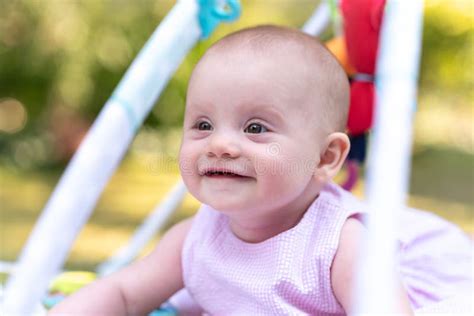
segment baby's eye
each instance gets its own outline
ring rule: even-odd
[[[267,132],[268,130],[267,128],[262,125],[258,123],[252,123],[246,127],[244,131],[244,132],[249,133],[257,134]]]
[[[212,127],[210,123],[206,121],[201,121],[196,124],[196,128],[199,130],[207,131],[208,130],[212,130]]]

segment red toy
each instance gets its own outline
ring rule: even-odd
[[[355,74],[351,76],[350,107],[347,128],[351,141],[351,150],[348,157],[347,167],[348,177],[342,186],[349,191],[357,182],[360,165],[365,161],[367,132],[372,127],[375,97],[374,76],[379,43],[379,37],[385,5],[385,0],[341,0],[340,9],[342,13],[346,50],[348,61],[355,71]]]
[[[342,12],[347,53],[350,64],[355,68],[356,74],[353,78],[351,88],[350,109],[348,123],[347,127],[350,134],[356,136],[364,133],[372,126],[372,122],[374,103],[374,88],[373,79],[375,72],[376,57],[378,52],[379,36],[385,3],[385,0],[342,0],[340,6]]]

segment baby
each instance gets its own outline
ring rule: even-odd
[[[132,315],[146,314],[167,300],[179,290],[185,288],[202,312],[214,315],[344,314],[352,311],[354,304],[352,297],[359,241],[367,231],[362,220],[367,207],[331,181],[343,164],[350,146],[348,138],[344,132],[348,111],[349,87],[346,75],[332,55],[313,38],[298,31],[276,26],[259,26],[234,33],[220,40],[210,48],[196,66],[189,83],[180,156],[180,170],[187,188],[203,205],[194,218],[183,221],[168,231],[151,254],[126,268],[85,288],[55,308],[52,313],[81,312],[85,314]],[[410,314],[413,310],[453,296],[460,290],[468,291],[471,283],[471,243],[455,227],[429,214],[413,210],[404,212],[401,221],[398,288],[396,297],[398,313]]]

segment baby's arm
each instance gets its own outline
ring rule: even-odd
[[[340,238],[339,246],[332,264],[331,273],[331,281],[334,293],[339,302],[347,313],[351,315],[354,311],[352,292],[356,279],[355,275],[360,246],[363,240],[364,235],[367,234],[367,230],[360,221],[354,218],[349,218],[343,226]],[[397,314],[408,315],[413,315],[408,298],[407,294],[402,285],[401,280],[397,280],[398,287],[396,292],[397,298]]]
[[[185,238],[191,224],[191,218],[176,225],[165,234],[153,252],[145,258],[134,263],[129,266],[82,289],[61,303],[50,312],[51,316],[58,314],[91,315],[143,315],[152,311],[164,302],[173,294],[183,287],[181,263],[181,252]]]

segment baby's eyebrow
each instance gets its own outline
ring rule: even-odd
[[[193,103],[186,106],[186,110],[188,113],[191,112],[195,115],[205,115],[214,111],[214,107],[210,104]]]
[[[263,104],[256,104],[258,105],[252,104],[254,105],[247,105],[249,109],[247,110],[254,115],[270,116],[271,118],[275,120],[279,123],[284,122],[284,117],[279,110],[275,108],[275,106]]]

